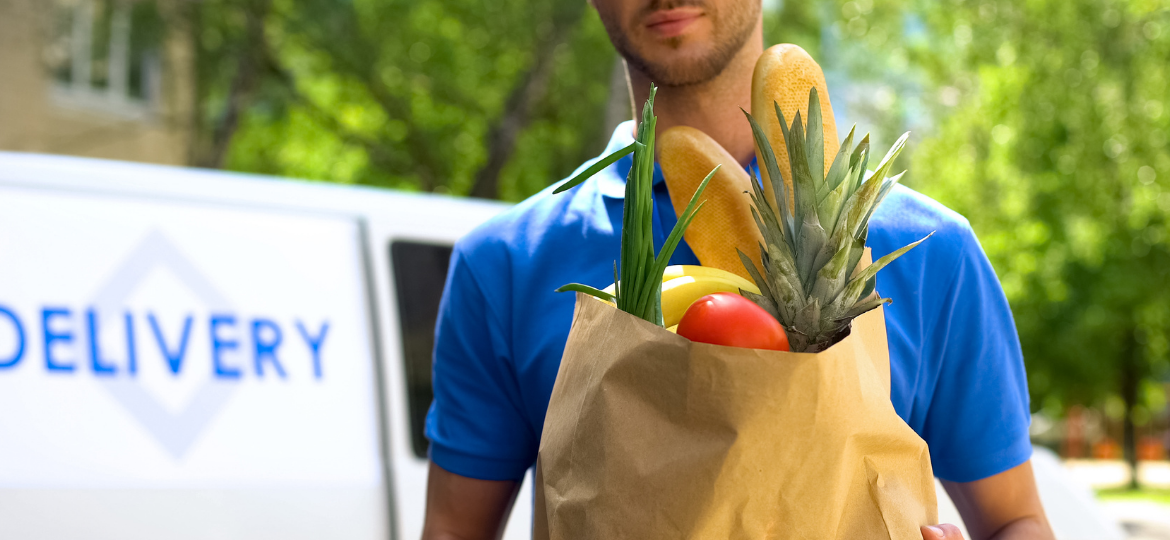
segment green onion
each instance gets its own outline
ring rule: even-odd
[[[654,148],[656,117],[653,113],[653,103],[657,88],[652,85],[634,143],[602,159],[558,188],[555,194],[572,188],[633,151],[633,164],[626,182],[623,215],[620,265],[615,262],[615,294],[610,294],[590,286],[574,283],[557,288],[557,292],[575,291],[585,293],[616,304],[617,308],[663,327],[663,316],[661,310],[661,285],[664,272],[685,231],[702,205],[699,198],[719,167],[711,171],[699,186],[656,257],[653,248],[653,196]]]

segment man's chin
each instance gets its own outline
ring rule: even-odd
[[[675,50],[667,54],[657,55],[634,62],[656,84],[663,86],[687,86],[705,82],[719,75],[726,66],[726,62],[721,62],[709,51],[698,52],[682,51]]]

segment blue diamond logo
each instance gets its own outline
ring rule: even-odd
[[[140,381],[132,377],[100,378],[101,384],[158,443],[176,460],[181,460],[238,388],[238,383],[222,382],[211,379],[197,389],[189,401],[178,411],[170,410],[143,387]],[[155,230],[148,235],[129,255],[106,283],[95,294],[91,303],[103,320],[108,320],[124,310],[128,298],[151,273],[162,268],[169,271],[213,312],[231,312],[231,305],[226,298],[171,241]]]

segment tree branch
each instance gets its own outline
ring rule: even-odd
[[[545,96],[554,67],[554,58],[557,48],[567,41],[571,30],[581,18],[584,12],[584,2],[570,2],[570,10],[555,17],[551,28],[537,48],[538,53],[532,65],[511,92],[501,115],[489,131],[486,140],[488,144],[488,160],[477,173],[469,194],[474,197],[494,199],[499,197],[499,175],[515,151],[516,140],[522,131],[529,125],[535,105]]]
[[[241,54],[239,54],[235,73],[230,86],[225,110],[221,119],[213,128],[208,154],[201,159],[197,165],[214,168],[222,168],[233,137],[238,129],[242,113],[250,105],[261,82],[261,68],[268,53],[264,24],[271,7],[271,0],[254,0],[246,5],[243,9],[246,22],[246,31]]]

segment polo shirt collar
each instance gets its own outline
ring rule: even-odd
[[[601,194],[607,198],[620,200],[624,199],[626,182],[633,162],[632,154],[624,157],[597,175],[598,187]],[[619,124],[615,130],[601,158],[624,148],[634,142],[635,121],[631,120]],[[752,178],[761,178],[755,156],[746,168]],[[665,181],[659,164],[655,162],[653,185],[657,186]]]
[[[626,182],[633,163],[633,155],[629,154],[597,174],[598,188],[601,194],[607,198],[620,200],[624,199]],[[634,132],[636,125],[632,119],[618,125],[613,134],[602,156],[603,157],[622,149],[634,142]],[[653,184],[657,185],[665,181],[657,161],[655,165]]]

